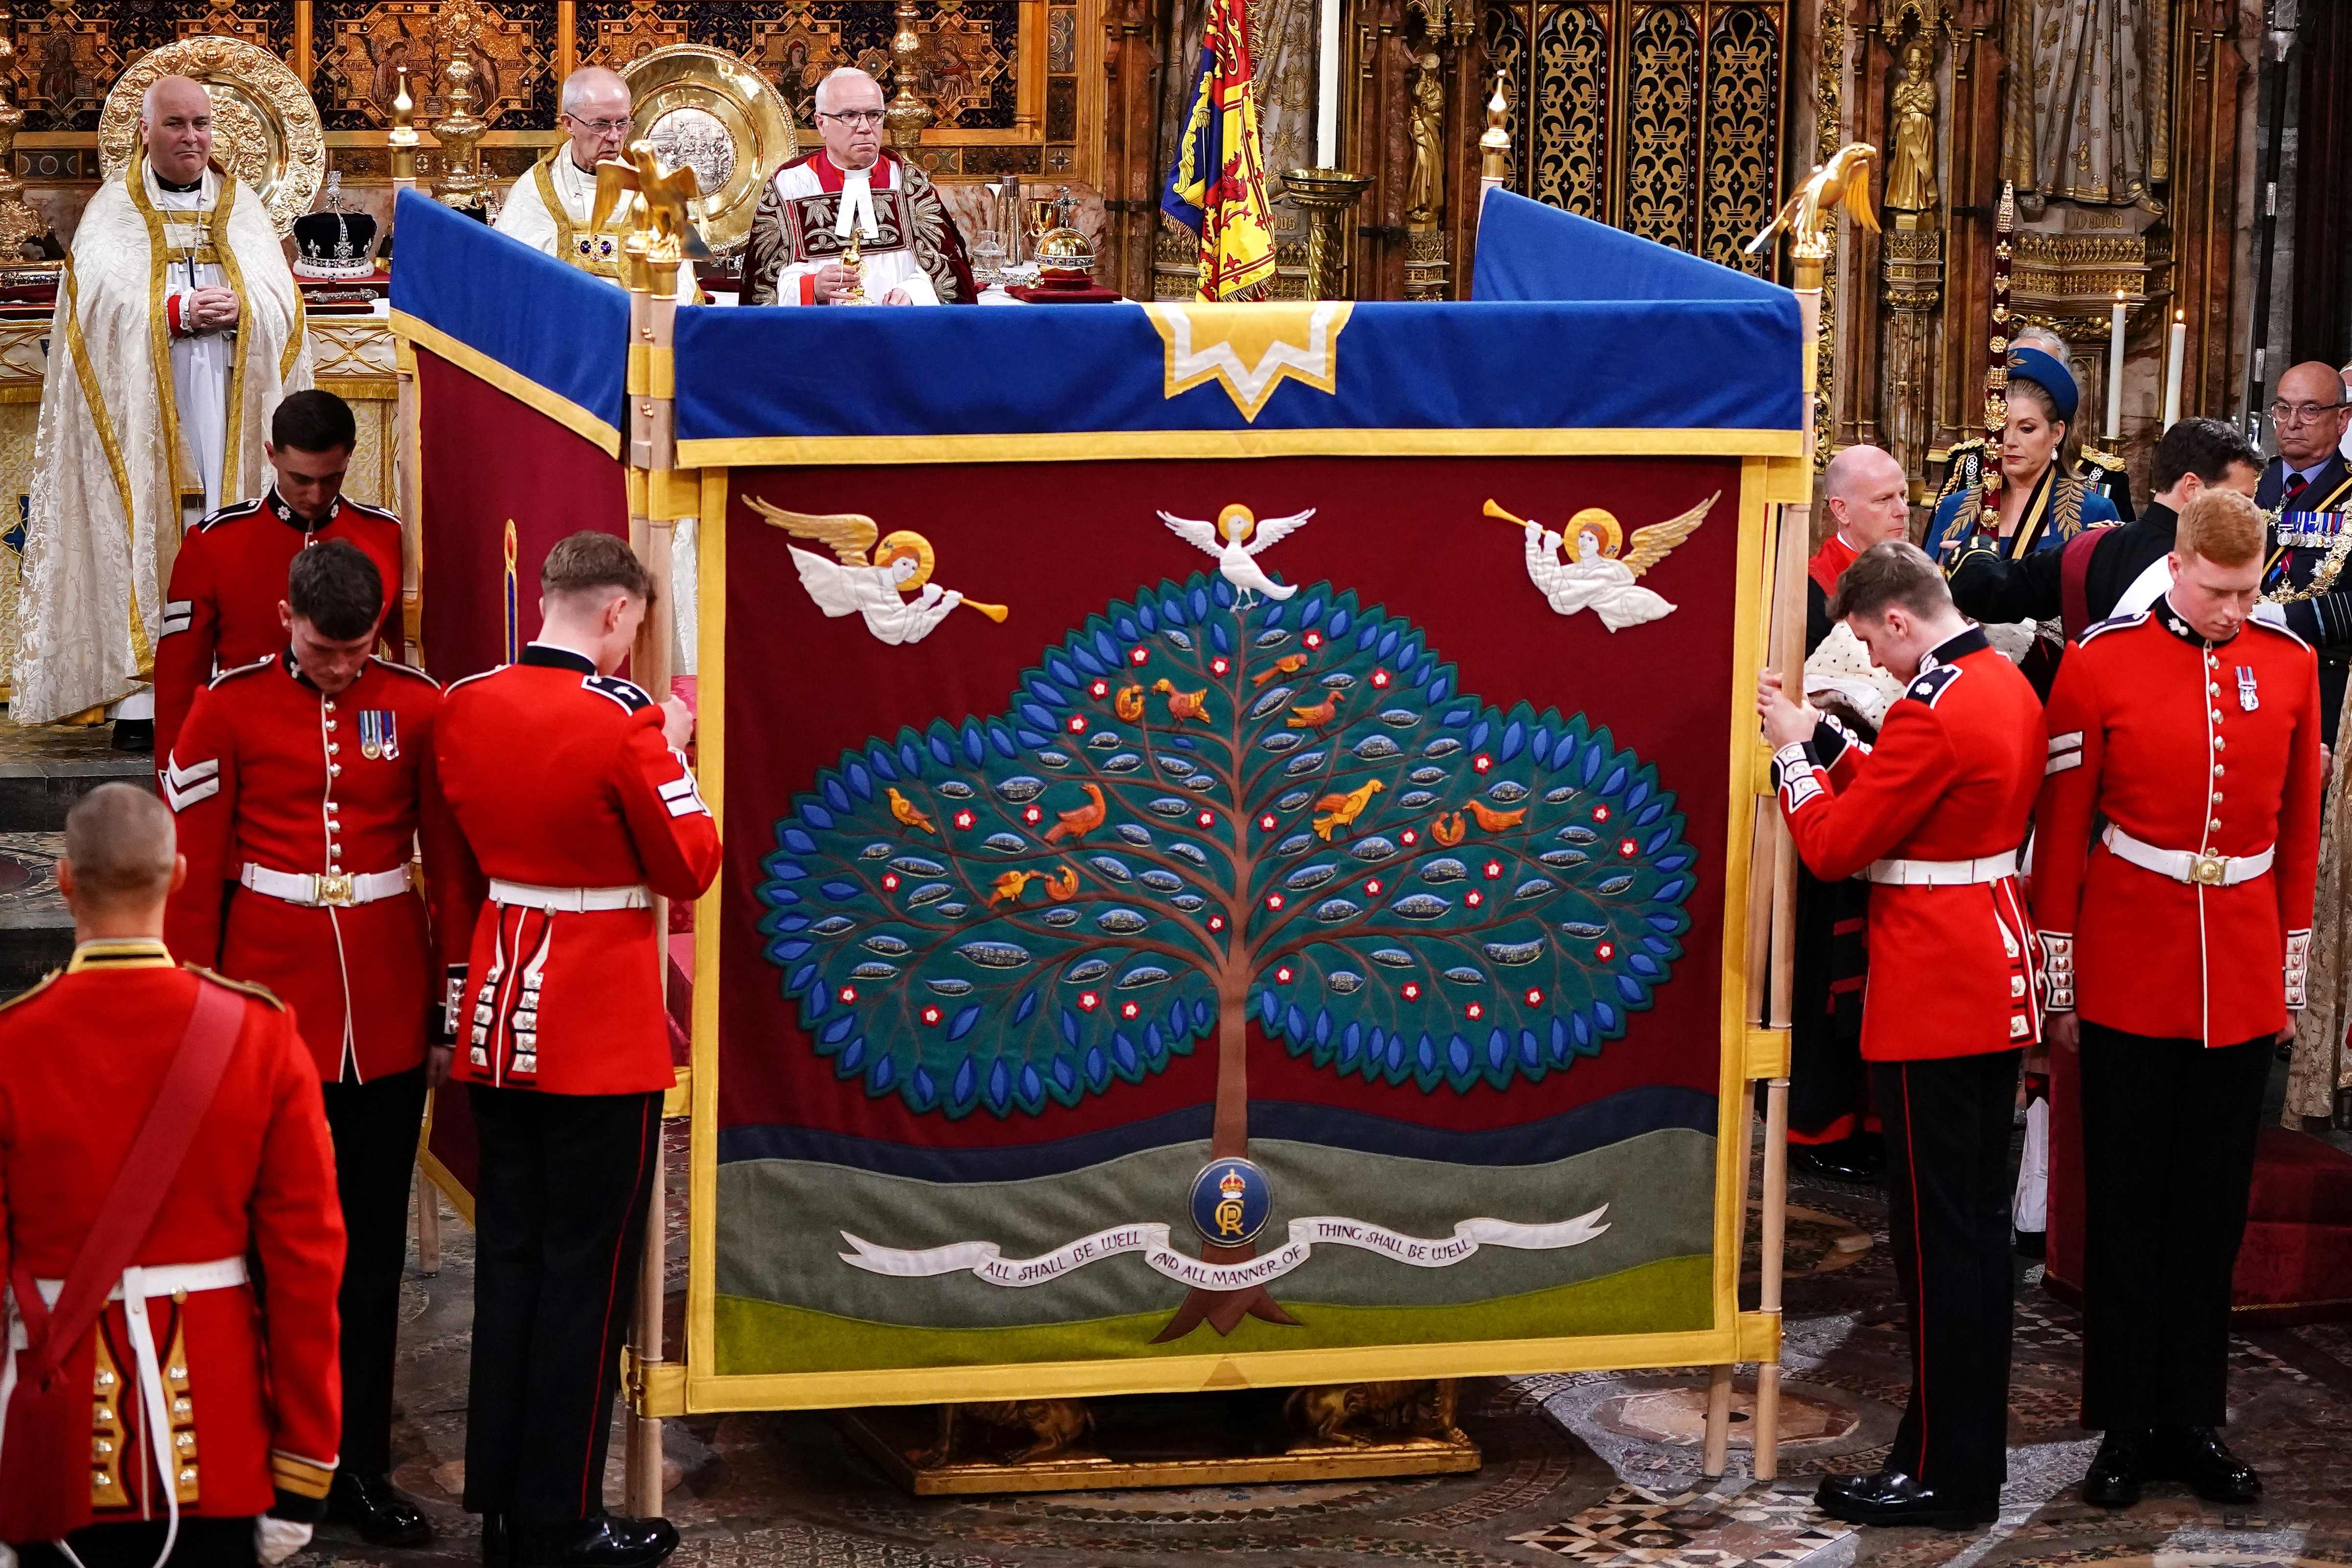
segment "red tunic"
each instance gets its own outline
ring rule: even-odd
[[[649,907],[551,911],[500,901],[498,882],[558,890],[642,888],[674,900],[698,897],[719,868],[719,839],[685,758],[664,740],[661,708],[628,681],[597,675],[587,657],[534,643],[516,664],[455,683],[445,695],[437,742],[442,784],[478,871],[494,883],[477,922],[457,1028],[457,1077],[468,1081],[577,1095],[664,1091],[675,1082],[664,1003],[661,937]]]
[[[2093,626],[2063,662],[2049,709],[2047,777],[2039,806],[2033,908],[2052,958],[2053,1009],[2075,1008],[2090,1021],[2137,1035],[2231,1046],[2278,1031],[2301,1000],[2316,873],[2322,779],[2316,657],[2294,634],[2253,622],[2227,643],[2209,644],[2161,602],[2151,611]],[[2103,821],[2158,850],[2244,858],[2275,847],[2273,869],[2228,887],[2186,883],[2123,860],[2098,840]]]
[[[337,1459],[340,1424],[337,1295],[345,1242],[317,1074],[287,1012],[265,994],[247,989],[240,1038],[194,1142],[134,1262],[142,1268],[256,1258],[255,1282],[147,1299],[168,1399],[180,1473],[173,1477],[183,1515],[230,1519],[269,1510],[275,1489],[322,1498]],[[37,1279],[60,1280],[68,1273],[175,1053],[203,978],[173,965],[158,941],[85,943],[64,970],[0,1010],[0,1268],[23,1259]],[[66,1375],[92,1393],[91,1489],[73,1503],[97,1523],[167,1517],[166,1482],[152,1463],[124,1307],[114,1301],[65,1364]]]
[[[1859,553],[1838,534],[1833,532],[1807,564],[1808,578],[1829,598],[1833,600],[1842,573],[1859,558]]]
[[[290,1004],[323,1080],[362,1082],[418,1066],[444,987],[445,963],[463,963],[478,892],[463,881],[467,866],[438,789],[432,733],[441,699],[437,685],[420,672],[376,658],[347,690],[330,699],[299,674],[289,653],[279,653],[220,675],[198,699],[161,775],[190,872],[168,907],[167,938],[178,957],[265,985]],[[247,864],[289,873],[336,875],[404,872],[420,838],[444,960],[436,962],[425,904],[413,890],[344,906],[308,906],[240,885]]]
[[[322,520],[305,520],[282,500],[273,485],[263,496],[234,503],[213,513],[183,538],[171,572],[154,669],[156,716],[155,752],[159,766],[168,757],[196,695],[218,671],[238,667],[275,653],[288,643],[278,609],[286,596],[289,567],[296,553],[310,545],[346,538],[367,553],[382,576],[386,612],[398,604],[403,578],[401,525],[394,514],[343,497]],[[399,622],[394,617],[388,643],[396,657],[402,645]]]
[[[2014,854],[2025,839],[2044,757],[2039,701],[2023,675],[1974,628],[1939,645],[1889,714],[1874,747],[1825,729],[1822,742],[1781,748],[1775,760],[1780,800],[1804,863],[1824,881],[1853,876],[1881,861],[1953,862]],[[1871,967],[1864,1002],[1861,1053],[1873,1061],[1926,1060],[2016,1049],[2038,1039],[2031,936],[2015,876],[1942,885],[1877,883],[1871,889],[1867,941]]]

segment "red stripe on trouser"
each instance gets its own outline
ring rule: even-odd
[[[591,1428],[583,1450],[583,1461],[579,1507],[584,1518],[591,1511],[591,1485],[594,1479],[589,1473],[595,1449],[595,1427],[610,1418],[602,1395],[602,1380],[611,1368],[605,1353],[618,1287],[618,1270],[625,1249],[629,1218],[625,1214],[615,1239],[604,1313],[598,1334],[595,1379],[591,1396]],[[644,1182],[646,1136],[645,1129],[647,1120],[658,1125],[658,1110],[652,1118],[641,1118],[640,1153],[636,1174],[632,1182],[630,1201],[633,1206],[643,1199],[639,1189]],[[647,1246],[656,1240],[648,1223]],[[594,1493],[601,1503],[601,1486]]]
[[[1926,1301],[1927,1293],[1921,1241],[1921,1217],[1916,1176],[1916,1145],[1908,1090],[1908,1063],[1898,1063],[1898,1071],[1902,1082],[1906,1170],[1910,1186],[1915,1270],[1914,1301],[1912,1306],[1915,1372],[1915,1396],[1919,1412],[1918,1479],[1925,1484],[1929,1420],[1926,1355]]]

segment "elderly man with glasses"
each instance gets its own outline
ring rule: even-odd
[[[822,148],[780,167],[762,192],[747,244],[743,300],[746,305],[923,304],[971,303],[977,295],[960,230],[924,172],[882,147],[884,94],[873,76],[845,67],[829,74],[815,89],[814,108]],[[854,232],[860,259],[855,277],[843,259]]]
[[[2295,364],[2282,374],[2268,411],[2279,455],[2263,469],[2255,503],[2273,516],[2263,597],[2282,608],[2283,622],[2318,646],[2321,714],[2325,739],[2332,746],[2336,740],[2352,653],[2352,582],[2343,572],[2352,538],[2347,538],[2347,508],[2352,508],[2352,466],[2339,450],[2348,417],[2344,382],[2336,368],[2317,361]]]
[[[582,269],[618,283],[620,244],[631,229],[637,195],[625,193],[601,230],[591,228],[599,162],[620,157],[631,135],[632,100],[629,86],[614,72],[596,66],[572,71],[561,87],[559,119],[567,137],[509,190],[494,225],[499,231]],[[677,298],[687,303],[697,298],[691,263],[680,267]]]

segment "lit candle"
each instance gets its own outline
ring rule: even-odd
[[[2118,288],[2112,310],[2105,434],[2111,444],[2119,435],[2120,403],[2123,385],[2126,309],[2124,291]]]
[[[1329,171],[1339,169],[1341,28],[1340,0],[1319,0],[1318,22],[1318,101],[1316,141],[1317,167]]]
[[[2169,332],[2163,428],[2168,429],[2180,418],[2181,402],[2181,384],[2185,357],[2186,332],[2184,313],[2177,310]]]

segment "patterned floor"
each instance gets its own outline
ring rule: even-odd
[[[738,1415],[669,1422],[665,1441],[672,1513],[688,1536],[677,1562],[697,1568],[1188,1568],[1210,1563],[1343,1568],[1404,1563],[1488,1568],[1573,1562],[1589,1568],[2263,1568],[2292,1563],[2352,1564],[2352,1324],[2257,1332],[2235,1343],[2232,1440],[2269,1479],[2263,1508],[2228,1514],[2164,1485],[2123,1515],[2089,1509],[2074,1493],[2094,1443],[2074,1422],[2080,1322],[2021,1260],[2009,1489],[2000,1522],[1984,1532],[1848,1531],[1809,1507],[1820,1474],[1872,1469],[1884,1457],[1907,1380],[1906,1337],[1876,1199],[1858,1190],[1807,1186],[1792,1195],[1782,1479],[1769,1486],[1749,1481],[1736,1436],[1733,1473],[1714,1485],[1697,1477],[1696,1373],[1577,1374],[1466,1385],[1461,1420],[1487,1455],[1477,1475],[1423,1479],[917,1501],[899,1493],[820,1416]],[[370,1552],[331,1526],[308,1561],[390,1564],[477,1561],[476,1522],[458,1511],[472,1240],[448,1218],[441,1275],[409,1282],[398,1478],[444,1528],[444,1541],[423,1553]],[[682,1242],[673,1242],[672,1281],[682,1283]],[[617,1441],[607,1494],[620,1498]]]

